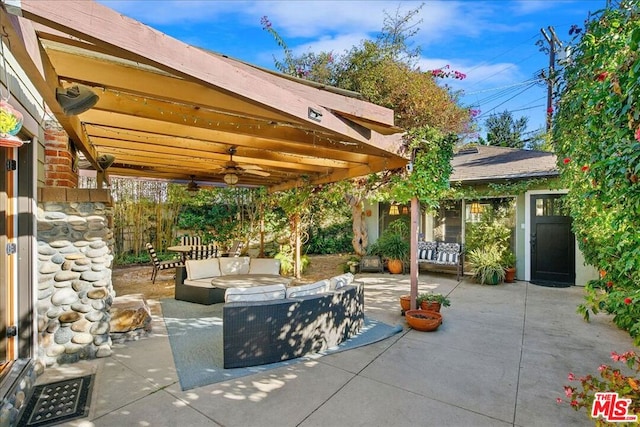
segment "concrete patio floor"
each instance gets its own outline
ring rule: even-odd
[[[398,297],[409,290],[409,277],[405,275],[373,274],[356,275],[365,285],[365,311],[368,316],[393,325],[402,323],[404,330],[391,338],[371,345],[251,376],[181,392],[158,301],[149,301],[155,314],[152,337],[115,346],[112,357],[49,369],[38,379],[38,384],[96,372],[89,417],[63,424],[67,426],[404,426],[589,426],[594,424],[585,414],[556,403],[556,397],[563,397],[568,372],[597,374],[597,366],[610,362],[610,351],[626,351],[634,348],[631,338],[612,324],[609,317],[601,314],[587,324],[575,311],[582,298],[583,288],[546,288],[523,282],[482,287],[467,278],[458,283],[452,275],[420,273],[419,292],[431,289],[449,295],[452,307],[442,308],[444,322],[435,333],[409,330],[400,312]]]

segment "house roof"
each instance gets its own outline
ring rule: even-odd
[[[394,126],[393,111],[359,99],[356,94],[288,77],[183,43],[94,1],[82,0],[55,1],[23,0],[4,7],[10,12],[0,14],[0,20],[9,40],[10,49],[52,112],[81,152],[96,170],[103,171],[98,158],[102,155],[116,156],[107,172],[111,175],[160,179],[185,183],[193,177],[200,183],[222,183],[231,148],[236,150],[233,159],[241,167],[238,185],[266,186],[272,191],[294,187],[304,181],[316,184],[337,181],[404,166],[408,160],[398,155],[402,130]],[[97,104],[87,111],[75,116],[66,116],[56,97],[56,88],[77,85],[89,86],[99,97]]]
[[[469,184],[478,184],[508,180],[517,180],[533,178],[556,177],[559,173],[556,164],[556,155],[549,152],[517,149],[502,147],[478,145],[470,148],[462,149],[455,154],[452,160],[453,171],[450,178],[450,182],[459,182]]]

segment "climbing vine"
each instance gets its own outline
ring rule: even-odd
[[[578,309],[588,319],[590,313],[605,311],[614,315],[614,322],[629,332],[640,344],[640,246],[637,239],[640,226],[640,122],[640,7],[639,0],[621,1],[618,8],[606,10],[588,23],[584,35],[578,40],[570,61],[565,68],[554,121],[553,136],[562,177],[569,190],[566,200],[579,246],[587,262],[603,271],[602,277],[587,284],[587,299]]]

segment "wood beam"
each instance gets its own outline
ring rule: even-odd
[[[96,160],[97,155],[85,137],[81,124],[77,116],[66,116],[58,102],[55,95],[59,82],[54,69],[41,48],[32,25],[28,20],[5,13],[0,13],[0,23],[7,38],[11,52],[38,92],[76,146],[85,156],[90,163],[98,170],[102,170]]]
[[[141,62],[150,64],[158,68],[210,87],[216,87],[242,98],[249,102],[279,111],[295,120],[305,122],[310,128],[333,133],[348,141],[354,141],[373,145],[377,143],[359,129],[313,101],[292,93],[265,79],[246,72],[223,61],[216,56],[203,54],[201,50],[172,38],[154,29],[144,25],[96,2],[74,0],[50,2],[33,0],[22,0],[21,5],[22,14],[26,18],[88,41],[104,48],[116,55],[133,54],[139,57]],[[319,123],[308,116],[310,107],[323,115]]]

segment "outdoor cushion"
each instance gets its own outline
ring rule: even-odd
[[[225,293],[225,302],[237,302],[260,301],[266,301],[284,299],[286,294],[286,288],[284,284],[278,285],[269,285],[254,287],[239,287],[227,289]]]
[[[250,261],[249,270],[249,274],[266,274],[279,275],[280,271],[280,260],[275,259],[257,258],[252,258]]]
[[[438,243],[431,241],[418,241],[418,260],[434,260],[436,257],[436,250],[438,247]]]
[[[320,281],[310,284],[288,287],[286,290],[286,298],[294,298],[304,296],[315,295],[325,293],[329,290],[329,280],[325,279],[325,280]]]
[[[250,257],[224,257],[218,258],[220,265],[220,270],[222,275],[227,275],[248,274],[250,266]]]
[[[333,277],[329,279],[330,283],[329,290],[335,290],[339,289],[352,283],[354,279],[354,275],[351,273],[346,273],[341,275]]]
[[[456,264],[458,261],[458,254],[456,253],[443,252],[439,251],[437,256],[438,256],[437,260],[436,261],[437,263],[448,264]]]
[[[196,260],[187,260],[185,264],[187,272],[187,279],[194,280],[206,278],[216,277],[221,275],[219,263],[217,258],[208,258],[210,259]]]

